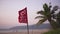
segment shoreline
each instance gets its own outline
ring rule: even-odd
[[[29,30],[29,32],[30,34],[34,33],[32,34],[37,34],[38,32],[38,34],[46,32],[47,32],[51,29],[44,29],[38,30],[40,29],[36,29],[34,30]],[[0,32],[0,34],[27,34],[27,30],[22,30],[24,31],[16,31],[4,32]]]

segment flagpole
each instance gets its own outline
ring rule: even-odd
[[[28,14],[27,16],[27,34],[29,34],[29,30],[28,19]],[[26,6],[26,10],[27,12],[27,8]],[[26,14],[27,14],[27,13],[26,12]]]
[[[29,34],[29,26],[27,22],[27,34]]]
[[[29,30],[28,19],[28,14],[27,16],[27,34],[29,34]],[[27,7],[25,8],[27,9]],[[26,11],[27,11],[28,10],[26,10]]]

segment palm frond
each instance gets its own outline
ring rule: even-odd
[[[49,11],[51,11],[51,6],[52,8],[51,4],[48,8]]]
[[[57,14],[57,18],[60,18],[60,12],[58,13]]]
[[[56,12],[52,10],[51,13],[52,14],[54,14]]]
[[[43,16],[39,16],[35,17],[35,19],[40,18],[46,18]]]
[[[56,21],[60,24],[60,11],[57,15]]]
[[[37,14],[39,14],[44,15],[44,11],[40,10],[42,11],[38,11]]]
[[[49,8],[51,9],[52,6],[50,4]]]
[[[52,11],[56,11],[60,8],[58,6],[54,6]]]
[[[58,18],[56,16],[56,15],[57,14],[53,14],[50,16],[54,19]]]
[[[49,8],[47,4],[45,3],[43,6],[44,11],[50,10],[49,9]]]
[[[40,25],[41,24],[47,20],[47,18],[46,18],[39,20],[37,24],[35,25]]]

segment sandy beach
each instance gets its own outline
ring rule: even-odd
[[[29,30],[29,34],[43,34],[45,32],[49,31],[49,29],[44,29],[40,30],[36,29],[37,30]],[[21,32],[17,31],[7,32],[0,32],[0,34],[27,34],[27,30],[23,30],[25,31],[19,31]]]

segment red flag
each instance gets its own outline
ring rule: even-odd
[[[18,12],[19,15],[18,20],[20,23],[28,23],[27,14],[27,7],[23,9]]]

